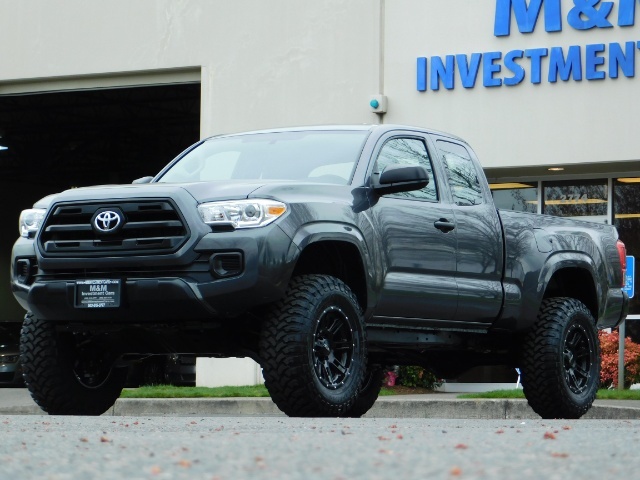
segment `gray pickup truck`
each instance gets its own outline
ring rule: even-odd
[[[476,365],[508,365],[521,368],[523,389],[532,408],[544,418],[578,418],[591,407],[599,383],[600,353],[597,329],[616,327],[625,317],[629,301],[622,290],[626,250],[613,226],[495,209],[481,166],[467,143],[449,134],[407,126],[379,125],[278,129],[212,137],[191,146],[155,176],[124,185],[77,188],[44,198],[20,216],[20,236],[13,248],[11,280],[15,297],[27,311],[21,333],[21,357],[26,383],[35,401],[49,414],[102,414],[118,399],[129,366],[149,356],[180,353],[214,357],[251,357],[261,364],[266,385],[277,407],[290,416],[362,416],[379,395],[383,365],[421,365],[448,379]]]

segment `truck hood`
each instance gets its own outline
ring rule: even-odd
[[[110,199],[123,199],[153,197],[171,197],[179,190],[188,192],[198,203],[221,200],[234,200],[246,198],[253,192],[264,185],[265,181],[249,181],[245,182],[201,182],[185,184],[152,183],[148,184],[116,185],[108,185],[77,188],[46,196],[34,204],[34,208],[48,208],[52,203],[62,201],[82,201]]]
[[[34,208],[47,208],[55,202],[76,202],[110,200],[123,200],[135,198],[174,197],[179,193],[183,195],[185,191],[198,203],[227,200],[237,200],[252,197],[277,198],[283,200],[295,201],[301,199],[308,201],[313,200],[326,199],[327,194],[333,203],[340,196],[351,198],[352,186],[308,182],[273,180],[250,180],[248,181],[232,181],[184,183],[180,184],[160,183],[92,186],[67,190],[60,193],[47,196],[35,203]]]

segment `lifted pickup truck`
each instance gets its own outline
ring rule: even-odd
[[[579,418],[591,407],[599,383],[600,355],[597,329],[617,326],[626,316],[628,299],[622,290],[626,252],[614,227],[545,216],[496,210],[482,170],[471,148],[458,137],[419,128],[383,125],[278,129],[212,137],[190,147],[154,177],[145,177],[130,185],[78,188],[47,197],[20,216],[20,237],[12,249],[12,290],[27,313],[21,331],[21,357],[26,383],[35,401],[49,414],[102,414],[118,399],[129,364],[151,355],[180,353],[216,357],[251,357],[261,364],[267,388],[278,407],[290,416],[361,416],[374,404],[380,390],[382,365],[421,365],[448,379],[476,365],[501,364],[521,367],[523,389],[532,408],[543,417]]]

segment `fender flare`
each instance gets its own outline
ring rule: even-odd
[[[351,224],[339,222],[314,222],[305,224],[298,228],[293,236],[292,241],[296,248],[289,249],[289,254],[288,263],[292,264],[296,264],[305,248],[315,243],[326,241],[335,241],[348,243],[354,245],[358,250],[364,271],[367,294],[367,310],[371,309],[375,303],[376,296],[373,287],[375,283],[375,273],[370,252],[363,234],[357,227]]]
[[[542,303],[544,295],[552,277],[559,271],[568,268],[584,270],[589,274],[596,291],[596,300],[598,311],[596,316],[600,317],[602,308],[604,304],[602,287],[597,280],[598,276],[596,273],[597,267],[593,259],[587,254],[580,252],[565,252],[555,252],[547,258],[539,273],[536,286],[535,293],[536,302],[538,306]]]

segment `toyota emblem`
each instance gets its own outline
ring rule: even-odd
[[[122,221],[121,215],[117,212],[109,210],[105,210],[107,211],[100,212],[95,218],[93,223],[96,230],[100,232],[106,233],[110,233],[115,231],[120,225]]]

